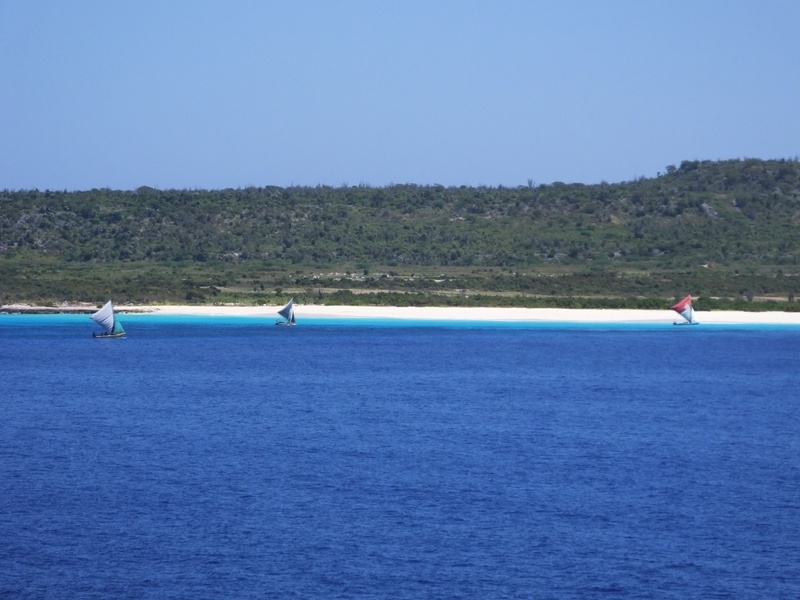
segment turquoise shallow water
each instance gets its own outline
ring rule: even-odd
[[[800,327],[540,324],[408,323],[307,320],[294,328],[274,327],[274,319],[124,315],[127,340],[92,340],[93,325],[86,315],[0,316],[0,487],[0,597],[27,598],[266,598],[709,598],[800,598],[800,352]]]
[[[681,330],[685,331],[724,330],[800,330],[800,325],[790,324],[757,324],[701,323],[695,327],[675,327],[671,321],[653,322],[622,322],[616,323],[553,321],[528,322],[508,321],[437,320],[423,319],[335,317],[302,317],[299,326],[312,327],[335,327],[400,328],[409,327],[463,329],[547,329],[620,330],[628,329],[643,330]],[[277,316],[237,316],[173,315],[146,313],[126,314],[117,315],[129,333],[135,335],[136,325],[171,327],[180,325],[207,327],[225,326],[267,328],[273,327]],[[10,332],[19,327],[43,328],[54,327],[79,335],[94,330],[99,331],[86,314],[52,314],[46,315],[0,314],[0,326]]]

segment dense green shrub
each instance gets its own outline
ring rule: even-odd
[[[79,300],[109,296],[128,301],[213,302],[270,300],[278,287],[329,302],[343,289],[391,293],[414,292],[396,302],[472,302],[476,291],[497,302],[541,302],[556,296],[563,305],[578,302],[635,302],[624,298],[653,298],[657,303],[681,293],[728,298],[788,297],[799,292],[800,163],[796,160],[685,161],[655,178],[601,185],[563,184],[511,187],[457,187],[398,185],[384,187],[272,187],[213,190],[157,190],[146,186],[130,192],[102,189],[74,192],[26,190],[0,192],[0,300]],[[383,301],[380,297],[354,294],[350,301]]]

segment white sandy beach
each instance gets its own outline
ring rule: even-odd
[[[311,305],[295,305],[295,311],[299,322],[306,318],[349,319],[379,319],[492,322],[616,323],[669,323],[681,321],[681,317],[670,310],[524,308],[436,307],[337,306]],[[134,313],[198,316],[230,316],[278,318],[279,305],[250,306],[217,305],[211,306],[172,305],[116,305],[115,309],[119,314]],[[773,311],[766,312],[720,311],[709,312],[697,311],[696,316],[699,323],[800,325],[800,313]],[[36,307],[20,304],[11,304],[0,307],[4,312],[85,312],[95,307],[85,304],[64,304],[57,307]]]
[[[299,323],[303,318],[368,319],[388,319],[490,322],[564,322],[587,323],[669,323],[680,321],[681,317],[670,310],[590,309],[442,307],[395,307],[294,305]],[[164,305],[160,306],[117,306],[118,312],[133,311],[168,315],[251,316],[277,317],[278,306],[190,306]],[[698,322],[725,324],[774,324],[800,325],[800,313],[727,311],[707,312],[699,311],[697,315]]]

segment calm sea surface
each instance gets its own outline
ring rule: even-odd
[[[303,322],[295,328],[274,327],[269,320],[122,316],[128,339],[93,341],[87,316],[0,316],[0,597],[9,598],[800,598],[800,327],[495,325],[435,324],[397,327],[387,322]]]

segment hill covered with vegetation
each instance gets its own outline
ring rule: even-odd
[[[699,295],[708,308],[744,303],[758,306],[758,300],[793,301],[799,289],[800,161],[747,159],[724,161],[686,161],[655,177],[614,184],[535,184],[517,187],[453,187],[409,185],[337,187],[254,187],[219,190],[159,190],[144,186],[134,191],[95,189],[81,192],[14,190],[0,191],[0,303],[79,301],[98,302],[112,296],[116,302],[276,303],[293,294],[302,302],[347,303],[602,306],[663,306],[665,300],[681,294]]]

